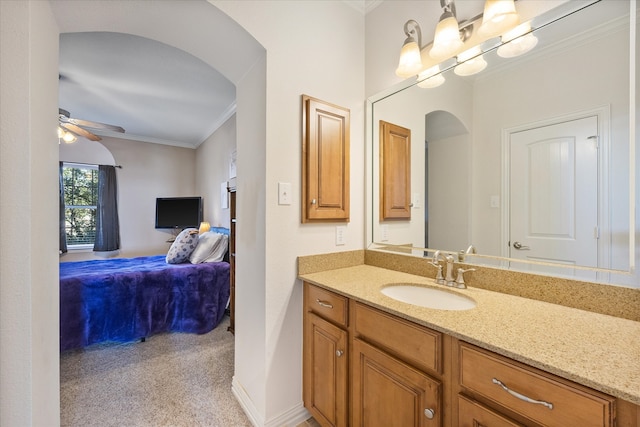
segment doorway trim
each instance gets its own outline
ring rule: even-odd
[[[502,200],[501,211],[501,257],[509,258],[510,208],[510,142],[512,134],[537,128],[585,118],[592,116],[597,116],[599,153],[598,166],[598,213],[598,222],[599,236],[597,244],[598,252],[598,268],[610,268],[611,262],[611,228],[609,210],[609,168],[610,146],[610,104],[566,114],[502,129],[502,175],[501,196]],[[598,276],[604,273],[598,272]]]

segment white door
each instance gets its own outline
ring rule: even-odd
[[[510,258],[596,267],[598,259],[598,131],[597,115],[510,134]]]

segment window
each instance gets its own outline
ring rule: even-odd
[[[96,233],[96,213],[98,197],[98,165],[84,165],[65,163],[63,167],[63,179],[65,214],[65,230],[68,247],[77,249],[94,245]]]

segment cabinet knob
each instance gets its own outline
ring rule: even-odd
[[[424,410],[424,415],[429,419],[433,419],[435,415],[435,414],[434,410],[427,408],[425,409]]]
[[[315,205],[316,203],[316,199],[312,199],[311,202],[312,205]]]
[[[345,353],[341,350],[337,350],[336,352],[336,356],[339,357],[340,357]]]

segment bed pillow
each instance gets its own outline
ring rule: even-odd
[[[170,264],[179,264],[187,261],[197,245],[198,241],[198,230],[194,228],[186,228],[178,235],[172,244],[166,256],[166,262]]]
[[[206,232],[199,236],[197,245],[195,249],[189,257],[189,261],[193,264],[197,264],[205,262],[217,262],[222,261],[227,250],[228,244],[228,236],[226,235],[214,232]]]

